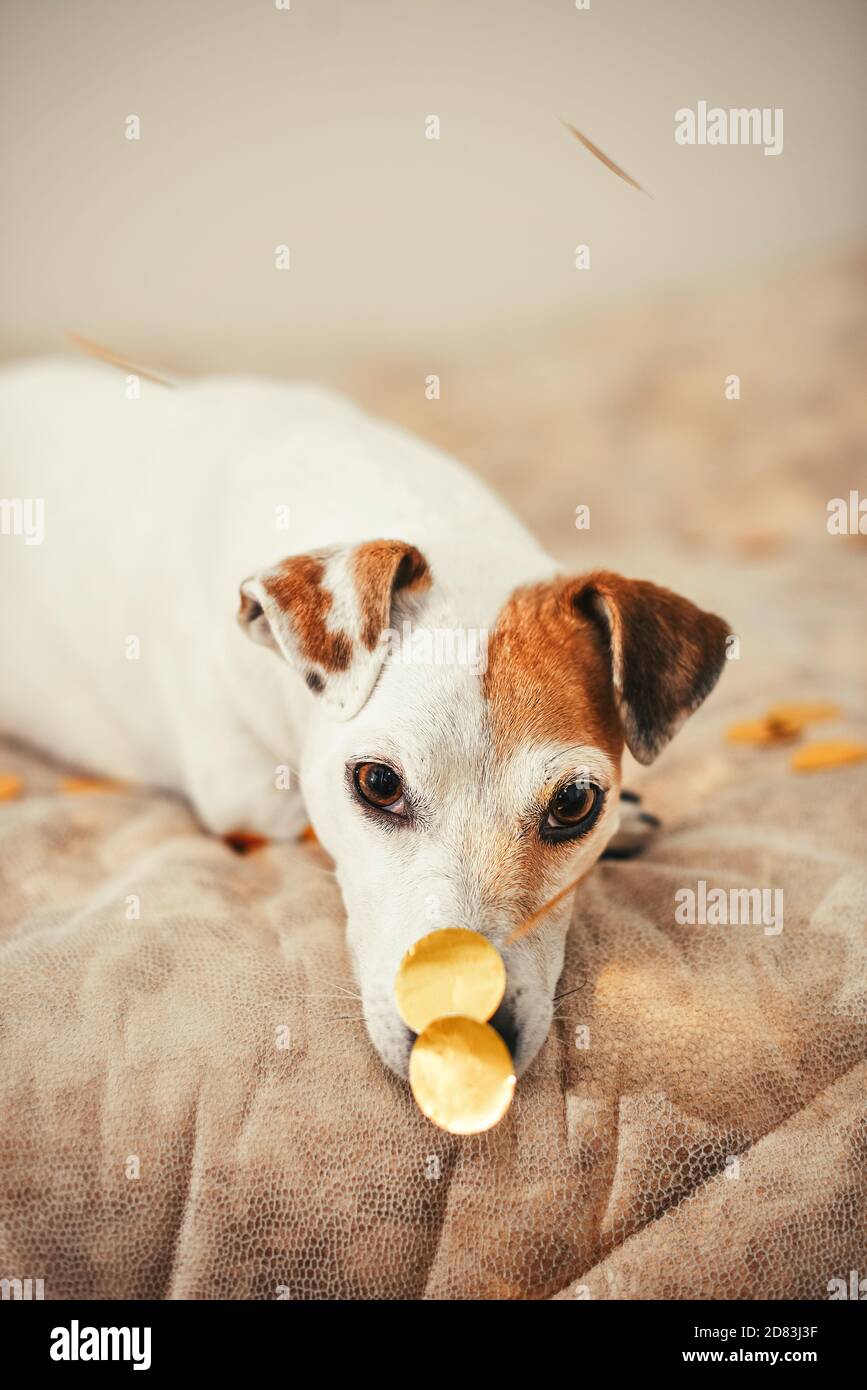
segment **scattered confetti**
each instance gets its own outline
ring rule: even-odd
[[[791,763],[793,769],[800,772],[821,770],[828,768],[861,761],[867,758],[867,745],[854,741],[827,741],[829,742],[810,744],[800,749],[793,755]]]
[[[561,121],[564,126],[586,149],[598,159],[610,170],[637,190],[652,199],[652,195],[618,165],[601,151],[593,142],[569,122]]]
[[[118,789],[118,784],[104,779],[70,776],[60,779],[60,790],[65,795],[74,795],[111,792]]]
[[[123,371],[162,386],[174,388],[176,384],[151,372],[133,364],[126,358],[105,347],[71,331],[67,335],[72,343],[87,355]]]
[[[269,844],[268,839],[249,832],[241,831],[232,831],[223,836],[224,843],[236,853],[242,855],[250,854],[265,847]]]
[[[729,727],[727,734],[728,741],[732,743],[766,746],[788,741],[799,736],[803,728],[803,723],[790,718],[766,716],[760,719],[740,722]]]
[[[784,702],[776,705],[767,712],[766,718],[773,720],[791,721],[802,725],[812,722],[826,720],[840,717],[842,713],[841,709],[838,705],[828,702],[816,701],[814,702]]]
[[[567,896],[582,884],[592,870],[585,870],[582,874],[568,883],[529,917],[519,924],[510,934],[506,942],[507,946],[522,937],[535,927],[539,921]]]
[[[841,707],[830,701],[787,701],[776,704],[759,719],[740,722],[729,727],[726,737],[730,743],[760,746],[772,746],[799,738],[808,724],[842,717]],[[793,754],[790,766],[797,771],[812,771],[859,761],[867,757],[867,747],[859,742],[838,740],[807,745]]]
[[[499,1035],[489,1024],[465,1016],[453,1016],[436,1019],[418,1036],[410,1058],[409,1073],[410,1085],[417,1104],[428,1119],[449,1133],[461,1135],[481,1133],[493,1127],[502,1118],[512,1101],[516,1080],[509,1051]]]

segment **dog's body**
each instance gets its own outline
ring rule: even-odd
[[[547,1035],[567,926],[564,909],[508,948],[507,937],[564,883],[590,868],[617,827],[622,746],[648,762],[710,689],[722,666],[726,625],[666,591],[605,574],[567,581],[531,536],[488,490],[443,454],[318,389],[238,380],[211,380],[173,390],[144,381],[133,399],[123,375],[89,364],[50,360],[0,372],[0,490],[6,499],[44,499],[44,537],[0,536],[4,602],[0,611],[0,728],[99,773],[169,787],[188,796],[208,829],[288,838],[309,819],[337,864],[370,1035],[388,1065],[405,1072],[409,1039],[395,1012],[391,985],[407,945],[438,925],[474,926],[505,949],[510,984],[500,1023],[522,1069]],[[444,659],[440,643],[417,641],[427,633],[459,634]]]
[[[528,533],[481,484],[442,453],[365,415],[348,402],[317,388],[238,379],[205,381],[173,390],[143,380],[141,399],[127,399],[125,377],[107,367],[59,359],[0,372],[2,496],[45,499],[45,543],[7,537],[2,548],[4,604],[0,613],[0,647],[8,674],[0,694],[0,726],[88,769],[179,790],[191,799],[203,823],[216,834],[242,829],[278,839],[293,836],[305,822],[297,786],[275,788],[275,768],[298,763],[313,702],[303,683],[240,636],[236,620],[240,580],[287,557],[382,537],[400,537],[420,548],[440,582],[438,611],[425,614],[431,627],[487,628],[515,585],[555,571]]]

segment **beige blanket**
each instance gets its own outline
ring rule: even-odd
[[[867,763],[802,775],[790,769],[791,748],[733,748],[725,727],[779,699],[818,697],[839,702],[841,716],[804,736],[866,738],[863,587],[865,539],[828,536],[825,502],[856,487],[865,440],[863,268],[849,261],[806,288],[798,281],[665,312],[634,314],[444,372],[441,401],[424,400],[425,364],[405,364],[354,385],[370,403],[449,443],[501,486],[572,570],[601,563],[672,585],[727,616],[742,645],[715,694],[654,768],[631,775],[665,828],[644,860],[600,865],[577,896],[559,1018],[503,1123],[484,1137],[450,1138],[424,1121],[403,1084],[385,1072],[367,1041],[344,947],[341,902],[325,856],[313,845],[271,847],[242,858],[201,832],[184,804],[134,789],[64,795],[58,768],[6,744],[0,770],[23,776],[22,796],[0,805],[0,1278],[43,1278],[46,1297],[417,1298],[827,1298],[829,1281],[867,1274],[867,876],[863,853]],[[783,926],[678,924],[674,894],[702,881],[713,887],[782,890]],[[724,378],[741,374],[742,400],[725,400]],[[591,530],[574,530],[577,505],[591,506]]]

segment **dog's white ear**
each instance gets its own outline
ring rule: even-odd
[[[308,687],[330,713],[340,719],[350,718],[363,706],[375,683],[387,650],[389,628],[397,619],[401,600],[417,594],[432,583],[426,558],[413,546],[403,541],[375,540],[351,546],[339,546],[290,558],[243,581],[238,621],[251,640],[276,650],[303,676]]]
[[[640,763],[650,763],[715,686],[724,665],[729,628],[721,618],[701,610],[673,592],[645,581],[630,580],[611,572],[597,571],[572,582],[569,593],[574,610],[590,620],[599,631],[610,661],[614,694],[627,746]]]

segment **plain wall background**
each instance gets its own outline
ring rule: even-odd
[[[599,305],[709,275],[747,275],[799,257],[806,276],[821,257],[860,241],[867,218],[865,179],[867,4],[855,0],[592,0],[589,12],[566,0],[298,0],[282,12],[270,0],[3,0],[0,163],[6,212],[0,266],[1,354],[56,348],[71,328],[131,355],[174,368],[325,372],[331,359],[408,350],[442,360],[489,331],[519,335],[552,318],[575,322]],[[774,159],[755,147],[681,148],[674,142],[674,111],[703,99],[716,106],[784,107],[784,151]],[[574,123],[655,194],[653,200],[636,193],[591,157],[559,124],[558,115]],[[591,271],[574,269],[576,243],[591,246]],[[291,246],[291,270],[274,269],[274,247]],[[124,138],[127,115],[141,117],[141,141]],[[441,118],[441,140],[425,139],[425,117]]]

